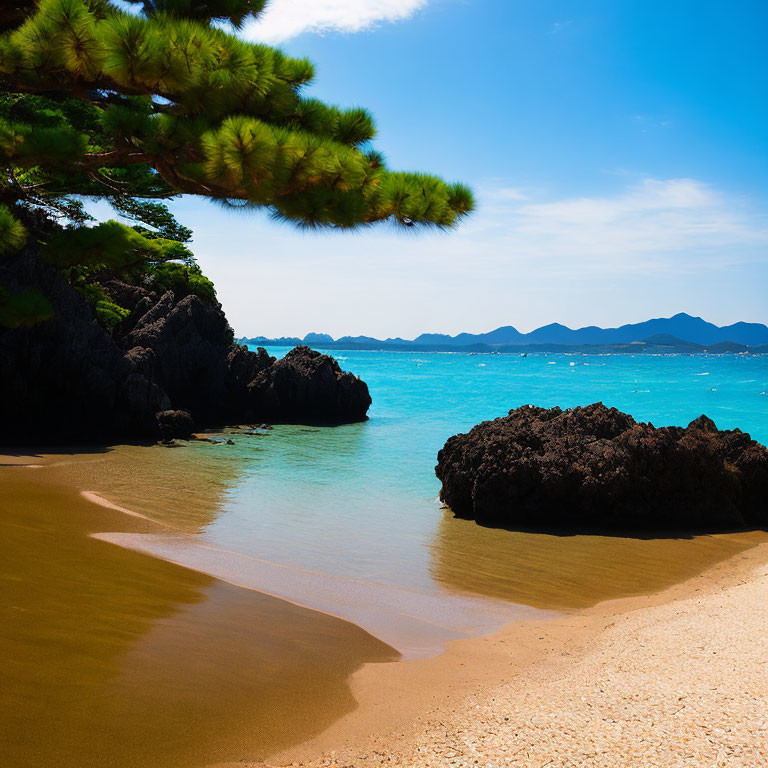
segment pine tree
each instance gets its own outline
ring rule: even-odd
[[[0,183],[0,253],[17,250],[30,234],[24,212],[37,211],[61,222],[55,234],[42,238],[44,253],[81,278],[99,265],[127,271],[170,262],[191,266],[192,256],[183,245],[192,233],[175,221],[162,201],[179,194],[201,195],[228,206],[268,209],[272,215],[304,227],[353,228],[387,220],[403,226],[451,227],[474,207],[469,189],[425,174],[392,172],[371,145],[375,130],[371,116],[363,108],[340,109],[304,95],[314,73],[308,60],[289,58],[278,49],[244,41],[224,29],[228,24],[236,28],[262,11],[266,0],[129,0],[120,4],[102,0],[11,0],[0,7],[0,151],[5,167]],[[106,199],[120,215],[138,222],[132,229],[112,222],[90,227],[83,200]]]

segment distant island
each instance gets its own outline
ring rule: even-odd
[[[659,353],[768,354],[768,328],[765,324],[740,322],[722,327],[684,313],[668,318],[658,318],[614,328],[587,327],[572,329],[558,323],[552,323],[525,334],[510,326],[504,326],[489,332],[479,334],[461,333],[455,336],[443,334],[424,333],[411,340],[396,337],[382,340],[367,336],[346,336],[336,339],[326,333],[309,333],[302,338],[294,337],[269,338],[261,336],[239,339],[240,343],[267,346],[294,346],[303,344],[331,349],[352,350],[433,351],[521,353],[526,352]]]

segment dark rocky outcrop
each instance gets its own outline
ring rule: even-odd
[[[173,293],[167,292],[148,311],[138,318],[131,331],[119,343],[126,350],[139,348],[152,351],[155,363],[154,374],[175,407],[191,411],[199,421],[206,422],[222,418],[229,405],[227,401],[229,377],[228,354],[233,345],[232,332],[220,308],[192,295],[176,300]]]
[[[175,296],[171,291],[159,296],[147,288],[113,280],[103,283],[113,301],[132,311],[112,332],[99,325],[85,297],[71,286],[58,270],[46,264],[32,248],[0,261],[0,282],[12,292],[32,288],[43,293],[53,306],[54,318],[33,327],[0,328],[0,441],[6,444],[158,439],[162,433],[156,414],[165,411],[187,411],[198,429],[236,422],[279,421],[337,423],[364,419],[370,400],[365,384],[352,375],[342,372],[334,360],[305,348],[292,352],[285,361],[277,361],[262,349],[255,353],[233,343],[233,333],[219,304],[207,302],[195,295]]]
[[[254,412],[270,421],[291,421],[305,423],[339,423],[360,421],[364,419],[371,402],[367,384],[352,374],[342,371],[335,359],[304,346],[299,346],[290,351],[284,358],[262,369],[248,386],[249,401]]]
[[[250,402],[248,386],[260,372],[275,364],[276,359],[268,354],[263,347],[259,347],[255,353],[251,351],[244,345],[236,345],[231,347],[227,357],[228,374],[227,379],[227,399],[232,405],[234,420],[242,419],[244,415],[251,414],[254,410]],[[259,419],[266,418],[265,414],[252,418]]]
[[[151,305],[153,296],[152,292],[146,288],[128,283],[124,281],[116,279],[105,280],[103,286],[106,290],[113,301],[120,306],[132,311],[136,309],[137,305],[143,300],[147,300]]]
[[[0,329],[0,439],[7,443],[40,440],[58,442],[73,439],[105,439],[112,434],[132,434],[154,425],[154,413],[170,406],[166,396],[147,373],[149,363],[139,355],[126,357],[109,334],[95,322],[93,312],[84,297],[70,286],[58,270],[45,264],[34,251],[27,249],[12,257],[5,257],[0,265],[0,280],[11,292],[31,288],[41,291],[49,300],[55,312],[55,318],[32,328]]]
[[[739,430],[719,431],[711,420],[702,415],[686,428],[670,427],[655,428],[651,423],[637,423],[631,416],[599,403],[567,410],[526,406],[510,411],[508,416],[481,423],[467,433],[451,437],[439,453],[436,474],[442,483],[441,498],[457,516],[474,519],[481,523],[514,528],[587,530],[591,529],[708,530],[768,526],[768,450]]]
[[[183,410],[167,410],[156,413],[156,418],[160,433],[160,437],[167,442],[175,438],[184,439],[190,439],[194,430],[194,425],[190,412]]]

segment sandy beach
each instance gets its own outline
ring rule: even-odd
[[[350,684],[360,706],[315,740],[271,758],[269,765],[341,767],[392,765],[423,766],[515,766],[535,768],[627,766],[720,766],[756,768],[768,762],[768,546],[765,542],[715,566],[688,581],[651,596],[608,601],[561,620],[511,625],[489,637],[452,643],[446,653],[432,660],[367,666],[354,675]]]
[[[0,675],[0,764],[5,768],[55,765],[60,768],[200,768],[212,762],[267,755],[320,733],[356,705],[345,680],[366,661],[397,659],[395,651],[353,624],[251,590],[238,588],[202,573],[100,541],[91,533],[114,530],[147,533],[165,528],[137,513],[59,480],[79,464],[77,458],[36,456],[26,460],[1,457],[0,484],[0,627],[0,653],[5,660]]]
[[[14,538],[8,550],[19,556],[7,566],[16,576],[25,562],[38,564],[26,577],[47,603],[45,633],[35,622],[28,628],[38,639],[58,648],[58,638],[84,632],[82,646],[91,648],[97,621],[136,622],[134,641],[112,640],[104,647],[105,680],[114,675],[112,658],[130,653],[130,676],[118,675],[120,712],[99,710],[102,726],[147,729],[150,718],[164,727],[145,742],[154,758],[173,746],[160,764],[256,767],[296,765],[335,768],[358,766],[600,766],[730,766],[756,768],[768,762],[768,539],[766,532],[735,533],[687,540],[662,540],[650,550],[660,559],[625,560],[631,550],[639,557],[652,542],[608,541],[616,556],[601,573],[636,571],[634,579],[649,565],[656,579],[675,549],[696,574],[647,595],[605,600],[551,619],[512,622],[493,634],[451,641],[440,656],[392,663],[382,644],[352,624],[152,558],[92,538],[93,531],[163,531],[167,527],[145,517],[122,487],[123,459],[135,460],[132,449],[96,457],[5,457],[4,486],[18,502],[5,511],[13,531],[47,531],[45,536]],[[168,667],[169,653],[191,658],[195,648],[219,647],[228,646],[228,657],[213,670],[209,653],[200,655],[193,690]],[[36,657],[29,657],[35,675],[21,669],[25,659],[15,646],[19,700],[27,700],[25,684],[51,686],[62,665],[78,680],[69,660],[50,660],[51,681],[42,678]],[[64,742],[84,733],[78,707],[65,700],[66,720],[44,740],[46,754],[54,755]],[[90,594],[88,585],[98,585],[97,602],[74,612],[52,614],[62,595]],[[96,488],[116,494],[117,502],[82,490],[97,459],[102,481]],[[555,543],[582,558],[596,553],[569,540],[551,542],[530,565],[534,566]],[[207,706],[178,716],[172,702],[188,695]],[[259,670],[266,660],[296,671],[265,680]],[[268,657],[247,627],[271,627]],[[300,652],[285,656],[284,643],[291,634],[304,638]],[[127,753],[106,752],[94,764],[120,765]],[[203,502],[188,525],[191,531],[211,513]],[[53,713],[20,713],[42,725]],[[140,610],[141,626],[134,616],[137,599],[155,601]],[[194,719],[196,755],[185,744]],[[106,742],[129,750],[128,740],[112,736]],[[158,711],[156,684],[161,676],[164,698]],[[156,629],[148,634],[146,616],[155,616]],[[242,669],[254,672],[244,689]],[[167,735],[175,733],[182,740],[174,747]],[[83,680],[97,674],[88,668],[79,675]],[[71,755],[82,754],[82,745],[73,744]],[[140,584],[140,598],[129,591]],[[25,528],[13,522],[20,514]]]

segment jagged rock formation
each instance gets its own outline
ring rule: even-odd
[[[118,341],[125,351],[146,350],[151,351],[154,364],[153,374],[175,407],[187,410],[203,423],[224,417],[229,409],[228,397],[230,380],[228,354],[233,345],[231,331],[221,310],[195,296],[187,296],[177,301],[173,293],[167,292],[145,313],[143,303],[139,302],[139,310],[133,312],[127,321],[135,320],[135,326]]]
[[[262,369],[248,385],[248,395],[252,409],[268,420],[316,423],[328,422],[333,423],[359,421],[364,419],[371,401],[367,385],[353,374],[342,371],[334,358],[312,350],[304,345],[292,350],[282,359]]]
[[[197,428],[241,421],[276,421],[337,423],[364,419],[370,399],[366,385],[354,376],[342,372],[332,358],[301,348],[279,363],[262,349],[255,353],[233,343],[233,333],[220,306],[193,295],[177,297],[170,291],[159,297],[145,288],[113,280],[104,286],[131,313],[111,334],[97,323],[86,299],[56,269],[44,263],[35,251],[29,248],[0,263],[3,283],[14,291],[33,287],[46,295],[55,312],[54,318],[32,328],[0,329],[0,440],[6,444],[153,439],[175,431],[168,425],[162,429],[156,414],[165,411],[187,411]]]
[[[436,474],[442,482],[441,498],[457,516],[474,519],[485,524],[517,528],[586,530],[590,529],[717,530],[747,526],[758,527],[768,526],[768,450],[739,430],[721,431],[704,415],[685,428],[671,427],[656,428],[650,423],[637,423],[631,416],[598,403],[565,411],[526,406],[510,411],[508,416],[481,423],[467,433],[451,437],[439,453]]]

